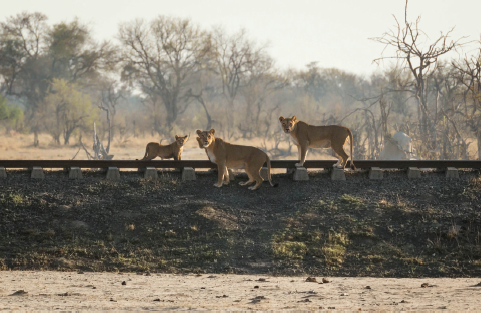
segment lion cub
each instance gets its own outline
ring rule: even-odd
[[[336,152],[339,157],[338,162],[332,166],[334,167],[345,168],[347,162],[349,158],[343,147],[349,137],[351,145],[351,168],[356,169],[352,160],[353,136],[351,131],[349,128],[337,125],[317,126],[310,125],[302,121],[297,120],[296,116],[289,118],[285,118],[281,115],[279,118],[283,131],[291,135],[294,142],[298,149],[300,163],[296,163],[296,166],[303,166],[309,148],[331,148]]]
[[[250,190],[255,190],[259,188],[263,181],[260,171],[265,162],[267,163],[269,184],[274,187],[278,187],[278,183],[273,185],[270,172],[271,168],[270,160],[266,153],[259,149],[254,147],[230,144],[221,139],[214,136],[215,130],[211,129],[210,131],[205,131],[197,130],[199,146],[204,148],[211,162],[217,164],[218,168],[218,182],[213,186],[218,187],[229,183],[229,176],[227,168],[238,169],[244,168],[249,178],[249,181],[238,183],[243,186],[257,182],[254,186],[249,187]]]
[[[145,154],[142,160],[151,160],[157,157],[164,159],[174,158],[174,160],[181,160],[181,155],[183,151],[183,147],[188,140],[189,136],[178,137],[176,134],[174,142],[168,145],[163,145],[159,143],[155,142],[151,142],[147,144]]]

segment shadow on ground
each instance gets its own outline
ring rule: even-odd
[[[198,173],[196,181],[182,182],[178,172],[162,172],[158,181],[146,181],[136,172],[122,172],[120,182],[105,181],[100,172],[85,172],[83,180],[69,180],[64,172],[47,172],[45,180],[33,181],[26,172],[13,172],[0,182],[0,269],[38,269],[112,271],[261,273],[280,275],[315,275],[403,277],[442,276],[450,277],[479,276],[481,272],[481,206],[479,200],[481,181],[476,171],[460,172],[460,180],[446,180],[442,173],[428,173],[418,180],[408,180],[404,172],[390,171],[382,181],[369,180],[364,172],[347,174],[347,181],[331,181],[327,174],[311,173],[309,182],[293,182],[288,175],[275,175],[273,179],[281,185],[273,189],[267,182],[256,192],[237,184],[247,178],[239,174],[234,182],[220,189],[213,187],[216,177],[209,172]]]

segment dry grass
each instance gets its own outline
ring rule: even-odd
[[[0,159],[9,160],[64,160],[71,159],[76,155],[75,160],[87,160],[86,154],[76,143],[71,145],[58,145],[52,140],[51,136],[44,134],[39,135],[40,147],[33,147],[33,134],[26,135],[22,134],[15,134],[13,135],[1,135],[0,138]],[[146,144],[150,142],[158,142],[163,139],[162,143],[167,144],[173,142],[174,138],[164,138],[153,136],[146,136],[144,137],[133,138],[127,143],[121,143],[114,139],[111,144],[110,153],[114,155],[114,159],[119,160],[131,160],[140,159],[144,156]],[[199,149],[193,133],[192,138],[187,142],[182,156],[184,160],[200,160],[207,159],[204,149]],[[251,140],[241,139],[231,141],[232,143],[262,147],[266,144],[268,149],[274,148],[274,142],[257,138]],[[308,155],[308,159],[335,159],[327,149],[311,149]],[[293,160],[297,159],[297,149],[294,147],[291,154],[281,158],[283,159]],[[87,137],[82,139],[88,150],[93,143]],[[287,150],[290,138],[286,137],[286,141],[278,147]],[[280,169],[273,169],[271,173],[282,173],[286,170]]]
[[[71,145],[59,145],[55,144],[50,136],[45,134],[39,135],[40,147],[33,147],[33,134],[26,135],[20,134],[12,136],[4,135],[0,136],[0,151],[2,151],[0,159],[15,159],[19,160],[32,159],[72,159],[80,148],[76,143]],[[140,159],[144,156],[146,144],[150,142],[158,142],[163,138],[147,136],[144,138],[134,138],[127,143],[120,143],[115,140],[111,143],[110,153],[114,155],[114,159]],[[204,150],[198,148],[196,141],[191,139],[187,143],[183,155],[185,159],[202,159],[206,158]],[[75,159],[84,160],[88,158],[82,148]],[[88,150],[92,146],[92,141],[86,138],[82,139]],[[169,143],[174,141],[174,139],[164,138],[163,144]],[[106,141],[102,142],[106,145]]]

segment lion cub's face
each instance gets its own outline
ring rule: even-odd
[[[175,135],[175,138],[177,145],[182,146],[180,147],[184,146],[184,144],[188,141],[189,137],[188,135],[186,136],[179,136]]]
[[[214,135],[215,131],[216,130],[212,129],[209,131],[205,131],[197,130],[199,146],[203,148],[207,148],[213,141],[214,139]]]
[[[296,116],[294,116],[291,118],[284,118],[282,115],[279,119],[280,122],[283,130],[285,133],[289,133],[293,131],[298,120],[297,121]]]

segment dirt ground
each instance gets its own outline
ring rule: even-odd
[[[369,180],[366,173],[346,172],[346,181],[331,181],[328,174],[310,172],[309,182],[295,182],[286,174],[275,174],[272,179],[280,186],[272,189],[266,182],[256,193],[237,183],[247,180],[241,172],[231,184],[220,189],[212,186],[216,179],[215,174],[199,172],[195,181],[182,181],[179,172],[160,172],[158,181],[146,181],[139,172],[122,172],[120,181],[114,182],[104,180],[105,173],[85,170],[83,179],[71,181],[63,171],[47,171],[43,180],[32,180],[27,171],[7,171],[7,178],[0,181],[0,270],[58,270],[94,272],[128,272],[226,274],[267,274],[279,276],[322,275],[352,277],[362,276],[381,277],[480,277],[481,271],[481,176],[475,171],[460,171],[460,180],[447,180],[442,173],[428,172],[416,180],[409,180],[403,171],[387,171],[382,181]]]
[[[234,309],[270,310],[274,309],[313,310],[325,309],[348,310],[401,310],[405,311],[446,309],[458,311],[478,309],[481,303],[479,278],[461,278],[457,279],[441,278],[408,279],[386,278],[348,278],[340,277],[328,278],[329,283],[306,282],[306,277],[283,277],[240,275],[202,275],[188,274],[184,275],[164,274],[138,275],[134,273],[88,273],[80,274],[72,272],[13,272],[1,272],[0,309],[70,310],[153,309],[169,310],[174,309],[208,309],[215,310]],[[428,283],[431,287],[421,288],[422,283]],[[317,281],[323,280],[317,276]]]
[[[326,173],[309,172],[310,182],[294,182],[288,174],[278,174],[273,177],[279,188],[270,188],[266,183],[255,193],[237,184],[247,178],[240,173],[231,184],[220,189],[213,188],[215,173],[198,172],[196,181],[182,182],[179,172],[159,172],[159,181],[145,181],[140,173],[122,171],[120,182],[105,181],[103,172],[85,171],[83,180],[70,180],[63,171],[46,171],[45,180],[33,181],[27,171],[7,171],[7,178],[0,182],[0,303],[0,309],[44,310],[49,309],[73,310],[130,309],[222,309],[257,310],[281,309],[320,310],[476,310],[479,306],[481,259],[481,177],[478,171],[460,171],[460,180],[446,180],[442,172],[424,172],[421,179],[409,180],[403,171],[386,171],[383,181],[370,181],[365,173],[346,171],[346,181],[331,181]],[[70,159],[79,148],[47,145],[36,148],[28,147],[31,138],[0,140],[0,149],[4,149],[1,159]],[[143,156],[144,139],[128,147],[114,146],[115,159],[135,159]],[[185,159],[206,159],[204,151],[193,146],[186,150]],[[308,275],[316,275],[318,283],[325,274],[331,282],[323,284],[305,281]],[[422,283],[429,283],[432,287],[421,288]]]

